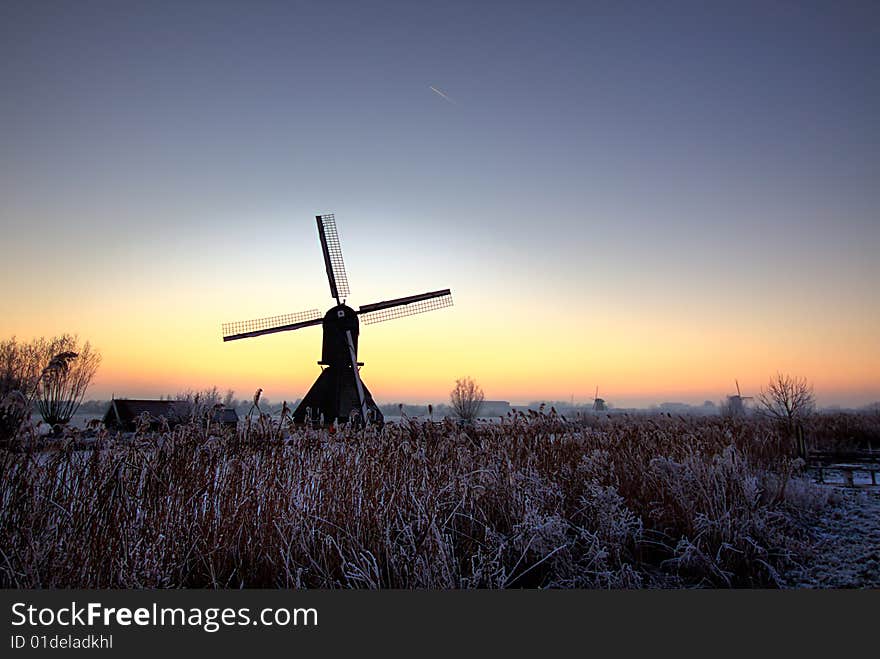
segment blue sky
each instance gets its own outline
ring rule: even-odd
[[[5,229],[6,334],[30,335],[72,328],[103,342],[111,377],[102,387],[123,387],[126,358],[117,336],[94,323],[110,291],[134,291],[153,316],[126,309],[117,326],[139,325],[161,333],[166,312],[214,333],[220,321],[326,305],[311,216],[336,211],[357,304],[453,285],[458,325],[433,329],[433,318],[404,328],[469,345],[449,355],[457,371],[476,369],[498,398],[564,396],[583,378],[576,395],[588,396],[596,380],[614,382],[621,402],[668,396],[709,398],[737,374],[756,388],[779,367],[809,376],[830,402],[864,402],[880,395],[876,344],[880,185],[880,89],[877,3],[424,3],[244,2],[59,3],[5,2],[0,10],[0,219]],[[387,395],[445,393],[452,371],[410,381],[401,373]],[[596,341],[566,371],[548,348],[568,322],[575,342]],[[252,385],[239,365],[260,355],[238,354],[212,371],[194,370],[189,377]],[[498,371],[511,350],[531,350],[526,368],[540,373]],[[715,337],[697,362],[688,354],[695,335]],[[482,342],[473,327],[487,322],[505,338]],[[614,370],[635,348],[646,366]],[[194,349],[181,338],[165,336],[175,354]],[[42,296],[48,287],[59,299],[50,312]],[[204,358],[222,362],[230,353],[218,349]],[[159,392],[186,376],[169,374]],[[430,90],[431,84],[456,101],[452,104]],[[375,361],[391,359],[377,346]]]

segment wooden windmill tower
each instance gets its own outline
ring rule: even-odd
[[[321,373],[292,415],[296,423],[321,420],[327,423],[343,422],[353,419],[382,422],[383,416],[360,376],[359,369],[363,364],[357,360],[358,339],[360,322],[369,324],[452,306],[451,291],[446,289],[363,305],[356,311],[345,303],[350,291],[333,213],[315,216],[331,293],[337,304],[322,315],[317,309],[292,314],[224,324],[222,328],[224,342],[303,328],[320,324],[323,328],[322,356],[318,363],[322,368]]]
[[[746,413],[745,401],[751,400],[752,396],[742,396],[738,380],[735,380],[737,392],[737,394],[728,396],[728,405],[730,416],[744,416]]]
[[[594,397],[593,410],[595,412],[601,412],[607,410],[607,405],[605,400],[598,397],[598,385],[597,385]]]

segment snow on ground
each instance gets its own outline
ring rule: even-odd
[[[825,467],[823,477],[824,483],[832,485],[845,485],[844,473],[833,467]],[[871,485],[872,481],[870,473],[862,470],[857,470],[852,474],[854,485]],[[811,469],[810,474],[816,480],[819,472],[815,469]],[[880,479],[876,481],[880,484]]]
[[[93,419],[101,420],[104,414],[94,413],[85,413],[77,412],[71,419],[68,425],[73,428],[77,428],[81,430],[86,428],[89,421]],[[51,432],[51,427],[45,423],[40,423],[42,420],[39,413],[35,413],[31,415],[31,422],[35,427],[40,422],[39,432],[45,434]]]
[[[855,489],[826,485],[835,489],[839,497],[839,503],[829,506],[823,513],[815,529],[815,542],[812,554],[803,567],[790,575],[790,586],[800,588],[880,588],[880,487],[871,487]]]

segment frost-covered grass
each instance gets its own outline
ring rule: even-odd
[[[808,433],[810,448],[827,451],[845,451],[868,450],[880,451],[880,410],[876,409],[857,413],[851,412],[842,412],[822,413],[814,415],[810,418],[808,426]]]
[[[800,476],[801,462],[790,457],[792,445],[768,424],[743,420],[624,417],[575,419],[537,413],[469,427],[412,421],[366,430],[285,429],[284,433],[261,426],[220,438],[202,427],[182,427],[166,433],[143,432],[125,439],[102,436],[94,447],[0,451],[0,587],[361,587],[374,588],[778,586],[783,572],[804,548],[804,530],[827,503],[827,491]]]

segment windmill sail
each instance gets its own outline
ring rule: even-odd
[[[363,324],[371,324],[384,321],[452,306],[453,302],[450,289],[436,291],[364,305],[359,307],[358,313]]]
[[[294,423],[318,422],[331,424],[348,422],[363,423],[382,423],[384,417],[359,373],[363,363],[358,361],[357,353],[360,321],[369,324],[453,306],[451,291],[446,289],[364,305],[356,311],[346,303],[350,290],[334,214],[315,215],[331,295],[336,299],[336,305],[323,314],[316,309],[296,313],[222,324],[223,341],[230,341],[297,329],[322,324],[323,336],[321,359],[321,374],[297,406],[292,416]]]
[[[228,341],[264,335],[277,332],[288,331],[322,323],[322,314],[316,309],[306,311],[243,321],[222,324],[223,341]]]
[[[349,286],[336,226],[334,213],[316,216],[316,221],[332,297],[339,303],[340,298],[346,298],[350,293]]]

